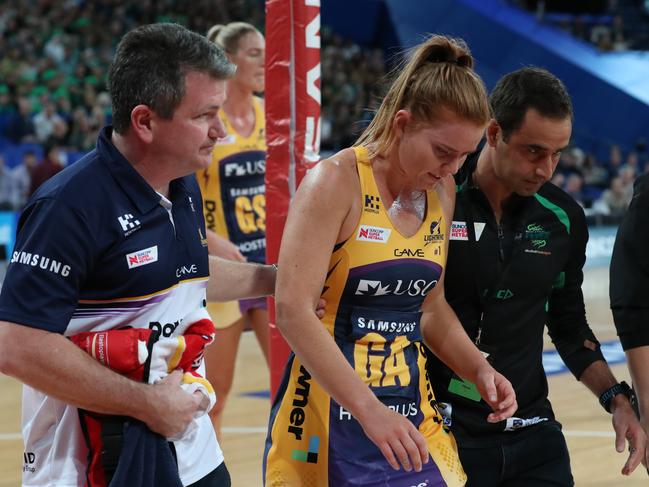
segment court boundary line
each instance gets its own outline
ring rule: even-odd
[[[22,434],[20,433],[0,433],[0,441],[9,441],[22,440]]]
[[[564,436],[569,437],[606,438],[614,438],[616,433],[608,431],[580,430],[563,430]],[[231,434],[259,434],[267,432],[267,427],[260,426],[254,427],[238,427],[223,427],[221,432]],[[9,441],[22,440],[22,436],[21,433],[0,433],[0,441]]]

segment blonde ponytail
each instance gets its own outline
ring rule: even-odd
[[[410,58],[404,61],[393,73],[395,78],[374,117],[372,121],[355,143],[369,148],[371,157],[390,152],[395,141],[395,136],[391,129],[392,122],[398,110],[405,109],[411,111],[414,122],[425,122],[433,120],[445,109],[452,111],[461,118],[481,125],[488,122],[490,115],[486,89],[483,82],[473,69],[473,58],[468,47],[463,40],[439,35],[433,35],[413,49]]]

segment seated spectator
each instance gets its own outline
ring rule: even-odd
[[[24,207],[30,194],[31,187],[32,175],[37,165],[37,157],[35,153],[31,151],[28,151],[24,153],[22,162],[13,169],[12,177],[13,181],[13,186],[12,205],[15,210],[19,210]]]
[[[610,188],[605,190],[600,199],[594,203],[593,208],[597,213],[608,215],[622,217],[629,205],[631,200],[628,189],[621,177],[615,177],[611,182]]]
[[[625,189],[627,191],[629,202],[632,197],[633,193],[633,186],[635,179],[637,175],[635,168],[627,165],[621,168],[620,169],[618,174],[622,181]]]
[[[64,169],[63,155],[59,146],[51,145],[46,150],[46,154],[45,158],[34,170],[32,175],[30,191],[30,196],[47,180],[59,172]]]
[[[585,20],[583,16],[578,15],[574,19],[572,30],[572,35],[577,38],[588,42],[590,36],[589,31],[589,27]]]
[[[50,145],[67,146],[69,137],[68,130],[68,124],[64,122],[56,122],[53,127],[53,131],[44,144],[48,146]]]
[[[642,168],[640,167],[638,155],[634,150],[628,153],[624,164],[621,166],[620,171],[627,167],[633,170],[634,175],[638,175],[642,172]]]
[[[90,151],[94,146],[96,142],[96,131],[91,128],[90,119],[88,115],[83,107],[78,107],[73,111],[71,130],[68,141],[68,145],[75,150],[85,152]]]
[[[611,145],[609,152],[609,159],[607,164],[609,173],[609,180],[617,176],[623,161],[622,158],[622,153],[620,147],[617,145]]]
[[[11,99],[9,92],[8,86],[5,84],[0,84],[0,116],[5,114],[10,115],[14,113],[16,109]]]
[[[6,134],[7,138],[16,144],[23,142],[31,142],[35,140],[35,128],[31,118],[31,104],[28,99],[24,97],[19,97],[17,105],[17,109],[11,116],[7,125]]]
[[[583,151],[577,147],[571,147],[561,153],[560,159],[556,171],[561,173],[568,177],[573,174],[577,174],[583,177],[582,166],[585,156]]]
[[[635,151],[638,156],[639,160],[639,166],[643,168],[643,172],[647,172],[647,167],[649,164],[649,154],[647,151],[647,142],[644,137],[640,137],[636,140],[635,147]]]
[[[33,119],[34,128],[36,133],[36,137],[39,142],[44,143],[56,132],[58,134],[67,132],[67,126],[63,118],[56,112],[56,108],[54,103],[48,100],[44,105],[42,110],[35,115]]]
[[[593,155],[589,154],[585,156],[582,166],[582,169],[585,185],[602,189],[607,188],[609,180],[607,169],[597,162],[596,158]]]
[[[602,51],[611,51],[613,48],[611,37],[611,31],[609,26],[600,24],[597,24],[592,27],[590,31],[590,42],[598,47]]]
[[[13,189],[13,182],[10,169],[6,167],[4,157],[0,154],[0,211],[9,211],[13,209],[11,200]]]
[[[626,30],[625,28],[623,19],[621,15],[614,15],[611,28],[611,34],[613,46],[613,50],[618,51],[624,51],[629,48],[629,44],[627,40]]]
[[[564,190],[578,203],[584,208],[584,199],[582,191],[583,182],[583,178],[580,174],[576,173],[572,173],[567,177]]]

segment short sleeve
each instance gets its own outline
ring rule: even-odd
[[[47,198],[35,201],[24,210],[19,220],[15,246],[12,254],[0,296],[0,319],[32,327],[59,333],[64,332],[78,303],[79,289],[83,284],[94,259],[93,251],[94,243],[93,234],[81,212],[56,199]]]

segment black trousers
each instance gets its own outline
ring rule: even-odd
[[[204,477],[198,481],[187,487],[231,487],[231,480],[230,476],[224,461],[221,465]]]
[[[459,443],[459,456],[468,478],[467,487],[571,487],[575,485],[571,472],[569,455],[564,436],[557,425],[536,425],[533,432],[528,432],[519,439],[510,443],[482,448],[464,448]]]

